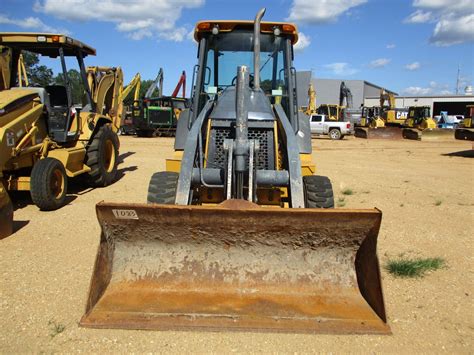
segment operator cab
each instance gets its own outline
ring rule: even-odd
[[[429,106],[414,106],[409,108],[409,110],[408,119],[412,119],[415,125],[419,125],[422,121],[431,117],[431,111]]]
[[[250,94],[249,107],[249,120],[274,120],[271,104],[281,103],[288,116],[294,98],[289,93],[293,87],[289,77],[296,75],[292,65],[293,53],[292,46],[297,40],[296,27],[291,24],[262,22],[260,34],[260,63],[258,73],[255,73],[254,62],[254,23],[250,21],[205,21],[197,24],[195,31],[195,38],[199,43],[199,63],[193,70],[197,88],[193,102],[196,106],[195,111],[199,112],[204,106],[208,98],[217,95],[219,99],[213,111],[213,117],[228,119],[235,118],[236,67],[245,65],[249,69],[250,75],[249,85],[254,88]],[[255,90],[255,79],[259,81],[258,85],[260,90]]]
[[[88,107],[93,108],[93,101],[87,79],[83,58],[87,56],[96,54],[95,49],[64,35],[36,33],[0,33],[0,46],[5,50],[10,51],[10,82],[5,84],[5,89],[27,89],[38,94],[40,101],[44,104],[47,117],[47,126],[49,135],[56,143],[67,143],[75,140],[80,133],[79,127],[74,127],[71,132],[71,125],[75,116],[79,114],[80,109],[74,106],[72,95],[72,86],[68,76],[65,57],[76,57],[80,70],[81,77],[85,90]],[[50,85],[43,87],[23,87],[18,81],[19,76],[17,64],[23,51],[28,51],[43,56],[54,58],[60,58],[64,85]]]

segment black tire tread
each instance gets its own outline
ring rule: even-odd
[[[115,179],[117,174],[118,154],[118,149],[119,143],[117,134],[113,132],[109,126],[104,125],[99,128],[87,150],[86,160],[85,162],[92,170],[88,173],[89,183],[92,187],[104,187],[110,185]],[[112,172],[107,173],[101,164],[100,157],[102,153],[103,145],[103,141],[108,139],[112,139],[115,150],[115,166]]]
[[[50,211],[55,210],[63,206],[65,202],[67,191],[67,176],[63,164],[57,159],[47,157],[36,162],[33,167],[30,179],[30,194],[33,202],[41,211]],[[51,175],[55,169],[60,169],[63,175],[64,181],[64,191],[60,198],[55,198],[50,190],[49,182]]]
[[[305,208],[334,208],[334,198],[332,186],[331,182],[329,178],[325,176],[313,175],[309,176],[304,176],[303,180],[305,195]]]
[[[153,174],[150,180],[148,191],[147,200],[148,203],[157,204],[174,204],[177,188],[179,173],[174,172],[163,171],[165,172],[158,172]]]

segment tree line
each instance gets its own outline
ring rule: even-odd
[[[26,51],[22,51],[23,59],[30,86],[43,87],[50,85],[64,85],[64,77],[62,72],[55,76],[52,69],[40,63],[39,55]],[[79,105],[83,104],[84,89],[81,76],[79,71],[75,69],[69,69],[67,73],[69,81],[71,83],[73,103]],[[142,98],[148,89],[152,84],[154,80],[142,80],[139,97]],[[125,106],[133,104],[133,92],[124,101]]]

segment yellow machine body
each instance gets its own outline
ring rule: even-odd
[[[55,57],[61,49],[63,56],[76,56],[79,50],[83,56],[95,54],[95,49],[65,35],[36,33],[0,33],[0,42],[3,54],[0,61],[2,77],[0,95],[0,181],[2,185],[2,195],[7,191],[21,190],[30,191],[30,172],[38,162],[46,158],[53,158],[59,160],[68,178],[91,172],[91,167],[85,163],[87,150],[101,126],[108,125],[115,133],[118,128],[118,94],[123,80],[120,68],[113,68],[113,74],[103,75],[94,82],[95,86],[91,88],[95,106],[101,108],[96,111],[89,109],[68,112],[58,113],[58,119],[70,120],[70,124],[63,135],[68,138],[63,142],[56,141],[48,130],[48,116],[52,115],[57,103],[50,101],[50,95],[45,88],[27,87],[28,80],[20,52],[26,50],[44,56]],[[115,164],[117,156],[115,149],[106,149],[108,163]],[[15,87],[12,73],[16,69],[18,76],[18,83],[22,87]],[[119,141],[107,142],[105,146],[110,147],[110,142],[117,146]],[[17,56],[18,64],[14,63],[14,55]],[[6,200],[1,195],[0,200]]]
[[[435,141],[443,139],[453,139],[453,129],[443,129],[437,128],[437,122],[431,117],[430,106],[410,106],[408,112],[408,116],[405,122],[402,132],[403,138],[412,140]]]
[[[359,138],[368,139],[390,139],[390,140],[402,138],[401,131],[398,127],[388,126],[383,118],[385,112],[381,112],[382,108],[378,106],[372,107],[363,107],[362,112],[360,124],[355,126],[355,137]]]

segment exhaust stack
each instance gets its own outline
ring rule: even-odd
[[[266,10],[265,8],[262,8],[257,14],[255,18],[254,25],[254,89],[260,89],[260,24]]]

